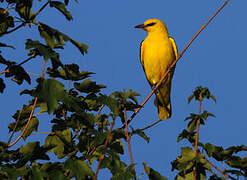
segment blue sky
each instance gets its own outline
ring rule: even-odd
[[[200,128],[200,141],[208,142],[225,147],[236,145],[247,144],[246,131],[247,121],[245,116],[247,96],[246,72],[247,62],[246,48],[247,36],[246,12],[247,0],[239,0],[237,1],[230,1],[224,9],[202,33],[185,53],[178,63],[173,77],[171,98],[173,110],[171,118],[146,131],[151,140],[149,144],[138,137],[133,137],[131,141],[134,159],[138,176],[143,172],[142,162],[146,161],[148,165],[157,170],[169,179],[173,179],[174,175],[171,171],[170,163],[180,152],[180,147],[187,144],[183,141],[177,144],[176,140],[178,135],[186,125],[184,119],[190,113],[198,113],[198,103],[187,104],[187,98],[198,85],[207,86],[217,99],[216,105],[212,100],[203,102],[202,108],[216,115],[216,118],[209,118],[207,125]],[[80,1],[76,3],[72,2],[68,9],[72,11],[73,21],[67,22],[60,14],[46,8],[38,17],[38,21],[48,21],[49,25],[62,31],[72,38],[89,45],[88,55],[82,56],[78,50],[68,44],[63,53],[63,63],[78,63],[81,69],[97,73],[91,78],[99,83],[108,86],[103,92],[109,94],[115,91],[120,91],[124,88],[138,91],[141,95],[138,99],[140,103],[144,100],[151,90],[147,82],[139,61],[139,44],[146,36],[146,32],[134,28],[135,25],[142,24],[146,19],[153,18],[161,19],[166,23],[170,35],[175,39],[179,52],[181,51],[193,36],[216,10],[222,5],[224,1],[209,0],[205,1],[192,0],[188,1],[170,1],[157,0],[153,2],[145,0],[130,1],[132,0],[120,1],[110,0],[106,1]],[[22,88],[8,80],[6,91],[1,97],[2,115],[0,134],[0,141],[7,141],[9,136],[7,126],[13,120],[11,116],[19,108],[31,98],[18,95]],[[39,39],[39,34],[35,27],[30,28],[26,27],[12,34],[1,38],[0,42],[5,42],[16,47],[16,51],[9,49],[2,49],[2,53],[5,58],[15,60],[20,62],[26,58],[28,52],[24,50],[23,42],[28,38]],[[153,96],[130,125],[136,128],[145,127],[158,119],[158,114],[153,102]],[[28,72],[41,74],[41,61],[34,61],[24,65]],[[50,124],[46,115],[40,118],[39,132],[49,131]],[[126,145],[126,155],[122,157],[129,165],[130,162]],[[34,80],[31,87],[26,82],[21,86],[29,89],[36,84]],[[105,172],[100,171],[99,179],[104,179]],[[32,139],[39,140],[43,136],[37,136]],[[142,179],[148,179],[144,175]],[[21,141],[19,145],[25,143]],[[40,3],[41,6],[45,1]]]

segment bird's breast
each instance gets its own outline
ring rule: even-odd
[[[172,46],[168,38],[167,42],[166,40],[151,41],[147,39],[143,41],[143,54],[142,58],[143,64],[145,71],[146,76],[148,80],[152,85],[157,83],[161,78],[166,71],[174,60],[175,58],[174,52],[172,48]]]

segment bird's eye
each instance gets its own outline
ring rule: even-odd
[[[152,26],[156,24],[157,23],[153,22],[146,25],[147,26]]]

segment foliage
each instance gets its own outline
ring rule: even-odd
[[[25,48],[28,52],[28,57],[20,63],[8,60],[0,54],[0,63],[6,67],[4,73],[6,78],[12,77],[12,80],[20,85],[25,81],[31,84],[31,77],[25,70],[22,65],[31,61],[38,61],[42,57],[45,62],[51,62],[51,67],[47,67],[46,73],[50,76],[44,79],[42,76],[35,79],[37,84],[35,88],[23,90],[20,94],[30,96],[34,99],[26,104],[12,116],[16,120],[8,125],[9,132],[17,132],[25,130],[22,137],[25,141],[35,131],[37,131],[39,124],[39,116],[33,115],[26,130],[25,128],[34,106],[35,98],[37,98],[37,102],[34,109],[42,114],[46,113],[50,114],[52,124],[50,133],[46,136],[44,145],[40,145],[40,142],[31,142],[14,150],[10,150],[7,143],[1,141],[0,148],[1,163],[0,174],[1,179],[15,179],[19,178],[30,179],[52,179],[56,178],[61,179],[92,179],[94,175],[92,164],[95,160],[99,160],[101,154],[105,153],[105,157],[100,168],[108,168],[112,174],[112,179],[116,179],[128,177],[135,178],[135,172],[120,159],[120,154],[124,153],[123,141],[125,140],[125,133],[120,129],[114,129],[107,147],[103,146],[110,129],[110,121],[118,119],[124,120],[124,107],[129,111],[133,111],[139,106],[136,98],[139,94],[131,90],[124,92],[114,92],[109,95],[102,94],[101,90],[107,87],[91,80],[90,77],[94,73],[86,71],[82,71],[77,64],[63,64],[60,52],[63,50],[66,43],[71,42],[84,56],[88,51],[88,46],[80,42],[74,40],[67,35],[43,22],[39,22],[38,16],[44,9],[49,7],[53,10],[58,10],[67,20],[71,20],[72,16],[67,7],[70,1],[50,1],[44,2],[39,11],[33,13],[32,8],[35,2],[31,0],[19,1],[11,1],[5,0],[0,2],[6,5],[6,9],[0,8],[0,15],[1,20],[0,29],[0,35],[4,36],[17,30],[29,26],[36,26],[40,36],[40,40],[26,39]],[[109,108],[108,114],[97,114],[97,110],[103,105]],[[3,93],[6,86],[4,78],[0,78],[0,92]],[[53,152],[61,161],[57,162],[50,160],[49,153]],[[139,135],[147,139],[146,133],[133,130],[133,135]],[[4,48],[15,48],[11,45],[0,42],[0,46]],[[74,81],[69,88],[64,85],[65,81]],[[14,19],[19,19],[20,25],[14,23]]]
[[[23,43],[28,53],[28,57],[19,63],[9,60],[0,53],[0,63],[5,69],[0,73],[6,76],[0,78],[0,92],[4,93],[6,86],[11,85],[6,80],[11,77],[16,84],[21,85],[26,81],[29,85],[36,80],[36,87],[26,86],[20,94],[30,97],[31,101],[27,102],[12,116],[14,120],[8,127],[11,133],[22,132],[23,141],[29,138],[33,132],[38,130],[40,114],[47,113],[52,125],[50,131],[46,136],[43,145],[39,141],[26,143],[19,147],[10,148],[10,143],[0,142],[0,179],[92,179],[95,175],[92,165],[105,154],[99,169],[108,169],[112,175],[111,179],[136,179],[137,173],[134,169],[134,164],[128,165],[119,158],[125,153],[123,142],[127,140],[124,128],[115,128],[111,129],[110,125],[117,121],[124,126],[125,120],[125,111],[134,112],[139,106],[137,99],[138,93],[132,90],[113,92],[109,95],[103,94],[101,90],[107,87],[94,81],[90,77],[95,73],[81,70],[77,64],[64,64],[61,53],[65,47],[66,43],[70,42],[83,55],[88,54],[88,45],[74,40],[62,32],[39,20],[39,15],[46,8],[60,12],[68,21],[72,20],[72,15],[68,8],[70,0],[58,1],[8,0],[0,0],[4,8],[0,8],[0,37],[31,26],[37,27],[39,39],[32,39],[28,37]],[[201,113],[192,113],[184,120],[189,121],[187,128],[178,135],[178,141],[188,140],[192,147],[181,147],[181,154],[172,163],[172,169],[178,172],[175,179],[193,179],[195,169],[199,180],[208,177],[213,180],[239,177],[247,177],[247,157],[242,157],[237,153],[247,151],[247,147],[244,145],[225,148],[208,143],[198,142],[199,149],[196,156],[193,147],[196,143],[197,124],[205,125],[209,117],[215,116],[206,110]],[[50,67],[46,67],[46,73],[49,77],[44,78],[42,75],[36,78],[30,76],[22,65],[33,61],[33,63],[41,60],[45,63],[50,61]],[[188,99],[189,103],[193,100],[201,102],[205,99],[211,99],[216,102],[215,98],[207,88],[198,87]],[[143,162],[145,174],[152,180],[163,180],[168,179]],[[224,163],[227,168],[223,170],[224,176],[217,175],[209,162],[209,158]],[[143,130],[131,128],[128,136],[138,135],[148,142],[150,139]],[[15,50],[15,46],[0,42],[0,48],[11,48]],[[33,13],[33,5],[42,3],[40,9]],[[56,158],[51,158],[50,152],[55,154]],[[104,107],[104,113],[100,113],[102,107]],[[39,113],[32,115],[34,110]],[[111,135],[108,142],[107,135]],[[69,87],[64,84],[70,83]]]
[[[226,178],[237,179],[242,176],[243,177],[247,177],[247,165],[246,167],[247,160],[247,156],[243,157],[235,155],[241,152],[247,151],[247,146],[243,145],[239,146],[232,146],[228,148],[224,149],[223,147],[214,145],[209,143],[196,142],[197,131],[200,131],[196,127],[198,123],[204,126],[209,117],[215,117],[213,114],[208,112],[209,111],[204,110],[203,113],[199,113],[197,114],[191,113],[190,116],[185,118],[185,121],[189,121],[187,128],[182,131],[179,135],[177,139],[178,143],[179,141],[186,140],[190,143],[192,147],[197,143],[201,150],[197,149],[197,155],[191,147],[181,147],[181,155],[176,158],[172,163],[172,170],[177,170],[178,173],[175,179],[193,179],[196,170],[196,175],[197,179],[205,179],[210,176],[210,179],[224,179]],[[192,95],[189,96],[188,101],[189,103],[193,99],[201,103],[205,99],[212,99],[216,104],[216,99],[210,92],[208,88],[204,88],[200,86],[195,89]],[[208,158],[212,158],[214,162],[218,162],[226,164],[224,169],[221,173],[222,177],[218,176],[213,170],[212,165]]]

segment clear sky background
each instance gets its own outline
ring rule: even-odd
[[[171,97],[173,113],[171,118],[146,131],[147,135],[151,138],[150,143],[146,143],[142,138],[134,136],[131,141],[133,156],[138,176],[143,172],[142,162],[146,161],[148,165],[158,171],[169,179],[173,179],[175,175],[171,170],[171,163],[180,153],[180,147],[186,145],[185,141],[178,143],[176,141],[178,134],[184,129],[187,124],[184,120],[189,114],[198,112],[198,103],[187,104],[187,98],[197,86],[202,85],[208,87],[217,100],[216,104],[211,100],[203,102],[202,108],[216,115],[216,118],[209,118],[206,126],[200,126],[200,140],[224,147],[235,145],[247,144],[246,132],[247,126],[246,111],[247,93],[246,77],[247,57],[246,53],[247,31],[246,19],[247,15],[247,0],[239,0],[230,2],[216,18],[200,35],[186,52],[177,64],[173,80]],[[146,36],[146,32],[134,28],[135,25],[142,24],[146,19],[153,18],[161,19],[166,23],[170,36],[175,39],[179,52],[183,49],[192,37],[223,3],[224,1],[209,0],[205,1],[192,0],[186,1],[158,0],[154,1],[142,0],[134,0],[116,1],[112,0],[100,1],[85,1],[81,0],[78,4],[71,1],[70,9],[74,19],[68,23],[59,13],[47,8],[38,16],[37,21],[47,21],[50,26],[56,28],[69,35],[71,38],[89,45],[90,47],[87,55],[81,56],[77,49],[68,44],[63,53],[63,63],[79,63],[81,70],[96,72],[92,79],[107,86],[102,93],[109,94],[115,91],[120,91],[124,88],[136,91],[141,95],[138,99],[140,103],[147,97],[151,90],[147,82],[139,60],[139,44]],[[1,100],[1,116],[0,141],[7,141],[9,135],[7,125],[14,120],[11,116],[19,109],[31,98],[27,96],[18,96],[23,87],[30,89],[36,85],[35,80],[30,87],[26,82],[20,87],[11,81],[7,80],[7,87],[4,94],[0,96]],[[26,27],[12,34],[1,37],[0,41],[15,46],[17,50],[7,49],[1,49],[2,53],[5,58],[19,62],[27,58],[28,51],[24,50],[23,42],[28,38],[35,40],[40,39],[36,27],[30,28]],[[158,120],[157,110],[153,103],[153,96],[130,125],[136,128],[142,128]],[[33,61],[24,65],[28,72],[41,73],[41,62]],[[40,123],[39,132],[49,132],[50,125],[48,116],[39,117]],[[109,178],[109,173],[101,170],[99,174],[99,179]],[[28,139],[43,141],[45,136],[39,135]],[[130,163],[128,152],[126,145],[126,155],[122,157],[129,165]],[[36,11],[46,1],[42,1],[32,10]],[[16,146],[26,143],[22,139]],[[141,179],[148,179],[144,175]]]

